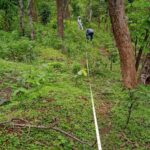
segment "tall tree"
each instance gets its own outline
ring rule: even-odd
[[[19,16],[20,20],[20,31],[21,35],[24,35],[24,5],[23,0],[19,0],[19,11],[20,9],[19,14],[20,18]]]
[[[135,64],[135,58],[132,45],[129,31],[127,23],[126,24],[125,9],[124,0],[109,0],[109,12],[112,25],[113,32],[117,47],[118,47],[120,57],[121,67],[122,76],[123,82],[125,87],[130,89],[136,86],[137,82],[137,78]]]
[[[58,34],[63,40],[64,35],[63,22],[63,0],[56,0],[57,10],[57,18],[58,30]]]
[[[30,35],[32,40],[34,40],[35,35],[34,30],[33,22],[32,15],[32,8],[33,4],[32,6],[32,0],[28,0],[28,14],[30,26]]]

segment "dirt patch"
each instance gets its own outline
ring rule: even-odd
[[[54,109],[56,111],[60,111],[62,108],[62,106],[55,106]]]
[[[0,84],[4,83],[3,82],[3,80],[0,80]]]
[[[22,129],[20,128],[6,128],[7,135],[8,134],[17,134],[18,137],[21,137],[22,133]]]
[[[6,87],[8,88],[1,89],[0,92],[0,97],[4,98],[5,99],[10,100],[10,98],[12,94],[12,88],[10,87]]]
[[[103,136],[108,134],[111,130],[112,126],[111,127],[111,123],[105,127],[100,129],[100,132]]]
[[[100,129],[100,133],[103,135],[104,135],[108,134],[111,130],[112,124],[111,125],[110,115],[112,104],[109,102],[102,102],[102,104],[101,102],[97,108],[97,114],[99,117],[100,119],[101,117],[101,121],[104,122],[105,126]]]
[[[99,50],[101,55],[106,57],[110,55],[109,54],[108,50],[104,48],[100,48]]]
[[[14,134],[18,136],[18,138],[20,138],[22,134],[22,129],[18,127],[19,128],[9,127],[4,127],[6,126],[4,125],[0,125],[0,128],[4,130],[3,131],[7,133],[8,134]],[[25,124],[29,121],[21,119],[13,118],[11,121],[17,124]],[[4,129],[5,128],[5,131]]]
[[[54,98],[46,98],[48,99],[44,99],[43,102],[44,103],[50,103],[56,101]]]
[[[79,96],[78,98],[81,100],[88,101],[88,98],[84,96]]]
[[[102,104],[101,102],[97,108],[97,114],[102,117],[105,118],[107,118],[110,113],[112,105],[110,102],[102,102]]]

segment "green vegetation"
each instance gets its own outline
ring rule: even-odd
[[[17,27],[18,19],[15,15],[9,12],[7,15],[11,15],[10,20],[4,20],[4,13],[7,9],[5,9],[0,1],[0,94],[0,102],[4,100],[4,103],[0,104],[0,149],[13,150],[25,150],[27,149],[32,150],[45,149],[54,150],[76,150],[80,149],[93,150],[97,149],[94,123],[90,98],[89,83],[89,79],[87,75],[86,62],[86,51],[88,54],[90,73],[90,80],[92,85],[102,143],[103,150],[117,150],[121,149],[128,150],[134,149],[139,150],[148,150],[150,147],[150,131],[149,129],[150,121],[149,117],[150,113],[149,105],[150,95],[150,86],[140,84],[134,89],[128,90],[123,87],[120,75],[120,63],[117,49],[116,49],[110,27],[110,22],[106,11],[107,5],[105,2],[100,2],[105,5],[98,12],[94,12],[93,22],[87,22],[85,13],[86,9],[89,4],[85,0],[81,3],[77,0],[71,1],[72,15],[70,19],[64,21],[64,40],[57,36],[56,12],[55,3],[45,0],[45,4],[41,0],[37,3],[40,21],[34,22],[35,36],[35,40],[30,39],[30,31],[26,15],[25,22],[25,35],[21,37]],[[20,124],[26,124],[48,126],[56,122],[57,127],[77,137],[82,141],[85,141],[85,145],[63,134],[51,129],[25,128],[16,128],[8,124],[4,125],[1,122],[10,121]],[[80,13],[87,27],[93,28],[95,33],[93,42],[86,42],[85,35],[85,31],[78,30],[76,18]],[[135,22],[130,24],[132,38],[138,36],[138,49],[142,45],[143,33],[149,27],[145,24],[145,30],[138,30],[146,20],[142,20],[141,24]],[[147,0],[147,5],[144,5],[140,0],[132,4],[126,4],[129,20],[135,19],[143,15],[145,11],[138,15],[134,14],[134,8],[141,6],[142,11],[146,7],[150,8],[150,4]],[[7,0],[15,9],[11,11],[16,14],[16,2]],[[100,28],[96,21],[99,13],[102,13]],[[144,43],[144,54],[148,53],[149,48],[149,44]],[[93,10],[99,6],[95,0],[93,6]],[[5,21],[11,22],[7,28],[4,27]],[[27,1],[25,1],[25,9],[27,6]]]

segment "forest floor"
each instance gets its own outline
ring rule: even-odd
[[[1,85],[0,96],[10,101],[1,106],[0,113],[0,122],[10,121],[14,122],[39,126],[39,125],[46,126],[53,124],[57,127],[77,137],[82,141],[87,141],[83,144],[61,133],[51,130],[53,129],[23,128],[9,126],[9,123],[5,128],[1,124],[0,137],[0,147],[3,149],[64,149],[82,149],[83,147],[86,149],[96,149],[96,144],[95,129],[92,116],[92,111],[88,84],[88,80],[85,78],[76,82],[72,75],[71,69],[72,70],[71,65],[67,65],[68,61],[63,53],[56,52],[55,56],[50,56],[43,60],[40,58],[43,63],[29,64],[18,63],[0,60],[0,65],[4,67],[0,67],[0,79]],[[125,148],[129,143],[131,148],[140,146],[137,141],[132,141],[129,139],[124,131],[118,131],[118,134],[114,128],[112,110],[117,106],[120,100],[112,100],[110,96],[114,96],[113,86],[116,94],[122,91],[119,88],[120,84],[118,71],[114,70],[110,75],[109,69],[105,69],[100,78],[91,77],[91,78],[95,101],[101,136],[103,149],[114,149],[127,149]]]
[[[84,50],[81,57],[76,58],[70,58],[59,50],[52,48],[46,48],[42,47],[40,52],[39,52],[36,60],[31,63],[16,62],[7,60],[0,59],[0,113],[0,149],[17,149],[21,150],[30,149],[69,150],[76,150],[80,149],[93,150],[97,149],[94,123],[90,98],[89,84],[89,80],[86,74],[86,63]],[[89,48],[88,50],[89,65],[91,69],[91,76],[90,78],[92,86],[96,108],[102,143],[103,150],[128,150],[132,149],[143,150],[147,150],[150,148],[149,111],[149,105],[148,100],[150,96],[149,93],[150,88],[141,85],[133,91],[134,97],[130,98],[130,92],[124,89],[121,83],[120,76],[119,62],[114,63],[111,70],[109,58],[109,53],[106,48],[102,47],[98,48],[93,46],[94,48]],[[129,124],[126,126],[129,105],[130,106],[133,100],[137,101],[134,107]],[[60,130],[54,130],[54,128],[44,129],[44,127],[48,127],[51,125]],[[78,70],[78,64],[82,64],[81,70]],[[16,126],[13,124],[21,124],[25,127]],[[97,56],[99,60],[98,62],[93,54]],[[1,123],[8,121],[5,125]],[[77,75],[73,73],[77,71]],[[64,134],[64,131],[69,134]],[[75,137],[79,139],[78,141]]]

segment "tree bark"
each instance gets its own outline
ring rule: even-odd
[[[70,13],[69,6],[70,0],[63,0],[63,18],[65,19],[69,19],[70,17]]]
[[[56,0],[57,10],[57,18],[58,30],[58,34],[63,40],[64,35],[63,22],[63,1],[61,0]]]
[[[37,0],[31,0],[31,9],[32,7],[31,12],[33,21],[36,22],[38,21],[37,8]]]
[[[98,25],[98,29],[100,29],[101,22],[101,18],[100,15],[97,19]]]
[[[109,0],[109,13],[112,25],[113,32],[117,47],[118,47],[120,57],[121,67],[122,76],[123,82],[125,87],[130,89],[135,87],[137,84],[137,78],[135,64],[135,58],[133,48],[131,42],[130,34],[129,31],[128,26],[126,22],[125,16],[124,1],[125,0]]]
[[[138,54],[136,58],[136,63],[135,65],[136,67],[137,72],[140,64],[140,63],[143,52],[145,46],[144,45],[145,41],[146,43],[149,37],[149,31],[150,30],[146,29],[145,38],[144,36],[143,44],[140,48]]]
[[[92,0],[89,0],[89,3],[87,9],[87,19],[90,23],[91,22],[93,14],[92,5]]]
[[[141,74],[141,82],[146,85],[150,85],[150,54],[149,52],[146,56],[142,69]]]
[[[20,32],[23,37],[24,35],[24,7],[23,0],[19,0],[19,16],[20,22],[19,20],[20,24]]]
[[[30,35],[32,40],[34,40],[35,36],[34,28],[33,24],[32,13],[32,5],[31,4],[32,0],[28,0],[28,14],[30,26]]]

